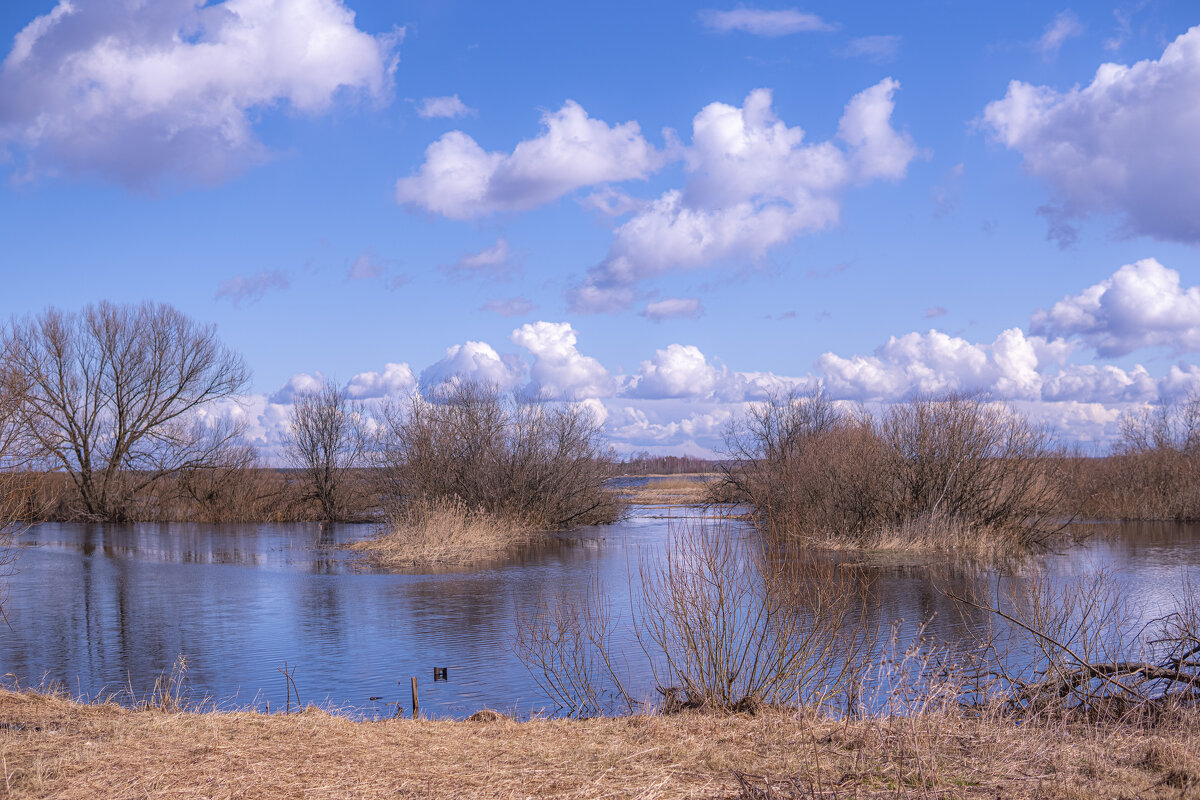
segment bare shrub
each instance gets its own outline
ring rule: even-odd
[[[383,566],[404,566],[449,563],[465,563],[502,552],[511,545],[529,539],[531,531],[513,519],[472,510],[461,500],[455,497],[419,498],[390,511],[388,520],[372,538],[351,544],[350,548],[364,553],[374,562]]]
[[[729,459],[716,497],[748,505],[761,528],[778,540],[801,539],[841,545],[952,548],[960,545],[1028,548],[1060,529],[1064,508],[1057,453],[1047,435],[1006,406],[960,395],[920,399],[894,405],[878,416],[842,410],[819,390],[773,397],[754,408],[726,431]]]
[[[1080,505],[1089,516],[1100,518],[1200,520],[1200,395],[1192,394],[1179,403],[1160,402],[1156,407],[1125,411],[1120,420],[1120,435],[1109,456],[1101,459],[1076,459],[1072,465],[1070,486]]]
[[[598,577],[593,577],[580,597],[540,598],[532,613],[518,614],[514,647],[537,684],[557,706],[571,717],[589,717],[603,714],[619,707],[631,714],[638,702],[630,695],[612,642],[618,620]]]
[[[21,420],[23,431],[56,466],[70,475],[82,517],[120,522],[136,515],[134,499],[161,480],[191,466],[207,464],[239,435],[236,427],[203,425],[195,413],[211,402],[234,395],[246,384],[249,374],[241,358],[220,344],[213,327],[199,325],[170,306],[150,303],[134,306],[103,302],[73,313],[51,308],[35,317],[13,322],[4,336],[5,363],[22,386]]]
[[[643,562],[638,572],[631,622],[666,712],[692,708],[719,711],[753,711],[768,705],[822,705],[850,694],[866,665],[875,638],[865,615],[865,587],[857,573],[830,563],[814,561],[798,550],[767,546],[759,536],[734,521],[689,520],[672,528],[669,547],[661,563]],[[611,605],[596,583],[579,597],[540,601],[534,613],[518,621],[517,651],[535,679],[560,706],[571,714],[588,716],[620,705],[631,711],[635,705],[612,644],[615,621]]]
[[[361,516],[364,501],[350,477],[352,471],[363,466],[369,443],[364,410],[361,404],[353,402],[331,380],[326,380],[319,388],[298,393],[293,402],[290,420],[290,429],[283,442],[283,453],[287,462],[303,476],[305,488],[304,499],[317,504],[322,519],[334,522]]]
[[[383,493],[401,507],[415,501],[458,498],[467,508],[518,521],[523,526],[539,529],[559,529],[613,521],[620,513],[619,501],[603,486],[611,470],[612,458],[597,421],[585,406],[545,403],[502,394],[496,388],[470,382],[460,382],[438,393],[431,402],[416,396],[403,406],[390,408],[385,415],[384,435],[378,458]]]
[[[959,395],[922,399],[893,406],[880,421],[880,436],[886,448],[888,473],[893,485],[887,509],[892,525],[939,515],[974,529],[1014,536],[1020,546],[1036,545],[1061,528],[1063,506],[1060,482],[1054,476],[1059,457],[1046,432],[1035,427],[1009,407]]]
[[[156,520],[191,521],[222,523],[260,521],[277,522],[314,519],[306,505],[301,488],[287,478],[281,471],[263,466],[254,448],[248,445],[232,445],[224,450],[208,464],[191,466],[178,472],[159,492],[161,503]]]
[[[19,554],[16,544],[30,495],[29,450],[21,424],[20,413],[23,400],[23,387],[19,380],[7,367],[6,360],[0,351],[0,579],[10,576]],[[0,615],[3,614],[4,587],[0,585]]]
[[[836,565],[812,560],[799,550],[773,548],[730,521],[717,524],[692,519],[674,529],[665,559],[656,565],[643,563],[640,571],[642,594],[636,625],[639,637],[650,658],[658,688],[669,706],[749,711],[762,705],[815,703],[844,694],[864,664],[870,641],[864,618],[864,588],[854,575]]]
[[[1111,573],[1101,571],[1054,585],[1041,572],[1008,585],[1007,594],[992,597],[950,595],[967,606],[984,610],[1007,624],[1003,648],[991,643],[991,673],[998,679],[993,691],[1010,712],[1026,716],[1081,715],[1092,720],[1124,720],[1152,718],[1200,703],[1200,597],[1189,583],[1174,609],[1147,623],[1142,624]]]

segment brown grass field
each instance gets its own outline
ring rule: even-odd
[[[155,709],[132,710],[109,704],[85,705],[47,694],[0,692],[0,795],[11,798],[449,798],[901,798],[1063,798],[1069,800],[1200,797],[1200,718],[1194,711],[1149,730],[1127,725],[1047,723],[1025,724],[939,714],[900,718],[839,721],[805,712],[769,711],[755,715],[698,714],[520,722],[485,713],[480,721],[354,721],[314,709],[288,715],[250,713],[178,713]]]

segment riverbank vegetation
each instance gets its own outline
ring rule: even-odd
[[[731,459],[722,466],[723,479],[715,488],[715,498],[744,505],[760,528],[777,541],[798,541],[834,547],[943,549],[992,554],[1035,549],[1060,529],[1072,512],[1065,501],[1061,456],[1047,434],[1004,405],[958,394],[894,404],[877,414],[844,409],[820,391],[779,396],[751,409],[726,435]]]
[[[8,323],[0,337],[5,409],[4,501],[21,520],[250,522],[255,521],[371,521],[410,531],[431,520],[430,503],[455,502],[512,530],[559,529],[615,519],[620,499],[602,485],[607,477],[717,472],[722,478],[702,496],[694,477],[620,488],[626,500],[654,505],[737,503],[775,538],[839,547],[950,550],[986,555],[1037,549],[1071,517],[1195,520],[1200,511],[1200,397],[1125,413],[1118,442],[1105,457],[1082,457],[1066,451],[1011,407],[979,397],[949,395],[898,402],[871,413],[816,393],[775,397],[752,405],[728,431],[725,457],[718,461],[642,453],[618,464],[582,405],[516,397],[464,381],[384,407],[367,406],[330,382],[292,394],[288,430],[274,455],[284,466],[268,465],[247,441],[243,415],[233,408],[250,377],[243,360],[219,341],[214,330],[163,304],[122,305],[103,302],[72,312],[53,309]]]
[[[975,716],[932,710],[914,716],[838,719],[800,709],[726,715],[691,713],[580,720],[542,719],[520,722],[496,714],[479,721],[389,720],[363,723],[312,709],[297,714],[221,713],[192,714],[81,704],[53,695],[0,692],[0,765],[5,796],[13,799],[106,797],[115,800],[154,797],[191,798],[403,797],[444,798],[725,798],[743,800],[838,798],[948,798],[1106,800],[1136,797],[1151,800],[1187,800],[1200,794],[1200,718],[1188,710],[1154,728],[1116,723],[1057,720],[1028,723],[993,715]]]
[[[605,485],[612,472],[613,459],[591,410],[584,406],[542,403],[474,383],[456,383],[428,401],[418,397],[386,409],[374,465],[385,522],[379,534],[358,546],[378,562],[392,564],[474,560],[484,553],[499,553],[537,533],[613,522],[621,515],[622,503]]]

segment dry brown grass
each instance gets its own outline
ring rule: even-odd
[[[394,517],[372,538],[349,545],[350,549],[364,553],[369,560],[380,566],[395,567],[466,563],[503,553],[515,544],[527,541],[537,535],[532,528],[518,521],[484,512],[471,510],[459,499],[435,499],[413,503],[403,516]]]
[[[713,473],[677,476],[666,477],[650,476],[650,482],[640,486],[622,487],[619,491],[619,496],[629,503],[649,507],[687,506],[703,505],[709,500],[713,483],[720,477]]]
[[[840,721],[803,712],[769,711],[752,716],[698,714],[520,722],[502,717],[470,722],[393,720],[361,723],[312,709],[298,714],[269,716],[256,713],[178,713],[81,704],[49,695],[0,692],[0,795],[10,798],[361,798],[728,798],[733,797],[876,798],[1200,798],[1200,722],[1194,712],[1156,730],[1094,725],[1044,727],[946,714]]]

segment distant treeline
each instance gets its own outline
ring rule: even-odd
[[[715,472],[723,462],[694,456],[656,456],[644,451],[633,455],[616,465],[616,473],[622,475],[642,476],[647,475],[670,475],[708,473]]]

